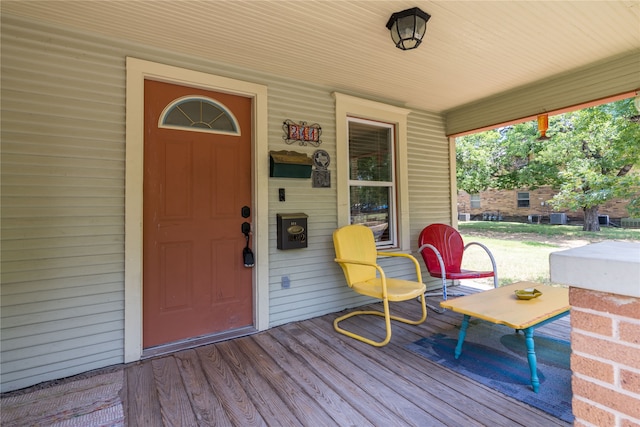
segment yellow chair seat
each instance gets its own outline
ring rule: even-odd
[[[426,292],[426,286],[422,283],[400,279],[386,278],[387,292],[388,301],[403,301],[418,297]],[[383,300],[382,281],[379,277],[365,282],[357,282],[352,285],[352,289],[357,292],[364,295]]]
[[[412,255],[396,252],[378,252],[373,234],[370,228],[362,225],[349,225],[334,231],[333,238],[336,255],[335,261],[342,267],[348,286],[357,293],[382,300],[383,312],[371,310],[357,310],[338,317],[334,321],[334,328],[337,332],[369,344],[380,347],[385,345],[391,340],[391,320],[417,325],[423,322],[427,316],[426,306],[424,294],[427,288],[422,282],[420,267],[417,260]],[[342,328],[339,324],[344,320],[358,315],[371,315],[384,317],[385,322],[386,336],[382,341],[376,341]],[[379,256],[398,257],[411,261],[415,269],[417,281],[413,281],[394,278],[387,278],[381,266],[376,263]],[[408,319],[390,314],[389,301],[402,301],[416,298],[420,297],[422,313],[421,317],[415,320]]]

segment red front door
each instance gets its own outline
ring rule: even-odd
[[[145,348],[253,325],[252,282],[251,269],[244,266],[242,256],[246,241],[242,231],[242,222],[251,222],[251,217],[244,218],[241,214],[245,206],[251,208],[251,99],[166,83],[145,80],[145,111],[143,213],[143,344]],[[167,106],[180,99],[211,100],[231,112],[238,122],[240,135],[209,131],[209,112],[183,108],[174,109],[174,113],[185,115],[194,128],[167,128],[159,126],[159,119]],[[208,106],[203,101],[203,110]]]

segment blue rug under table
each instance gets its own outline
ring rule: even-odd
[[[567,422],[573,422],[570,359],[571,348],[569,342],[534,333],[535,350],[537,358],[537,367],[540,384],[539,392],[534,394],[530,381],[530,372],[527,356],[524,333],[516,333],[514,329],[478,320],[473,318],[469,325],[460,358],[456,360],[453,353],[457,344],[459,328],[425,337],[407,346],[410,350],[426,358],[500,392],[539,409]]]

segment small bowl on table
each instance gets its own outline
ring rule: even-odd
[[[527,289],[517,290],[516,289],[515,294],[518,299],[524,300],[528,300],[539,297],[542,293],[542,292],[534,288],[525,288]]]

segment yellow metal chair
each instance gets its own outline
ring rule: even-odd
[[[413,325],[417,325],[425,321],[427,314],[424,294],[427,288],[422,282],[420,267],[416,258],[411,255],[402,253],[378,252],[376,246],[373,233],[368,227],[361,225],[348,225],[334,231],[333,238],[336,255],[335,261],[342,267],[348,286],[357,293],[382,300],[384,312],[374,311],[353,311],[334,320],[334,328],[338,332],[371,345],[380,347],[385,345],[391,340],[391,319]],[[383,341],[375,341],[344,329],[338,325],[342,321],[355,315],[373,315],[385,317],[386,337]],[[376,262],[378,256],[401,257],[407,258],[413,262],[416,270],[417,281],[411,281],[386,277],[384,271]],[[422,309],[422,316],[417,321],[391,315],[389,309],[389,301],[402,301],[416,298],[420,298]]]

